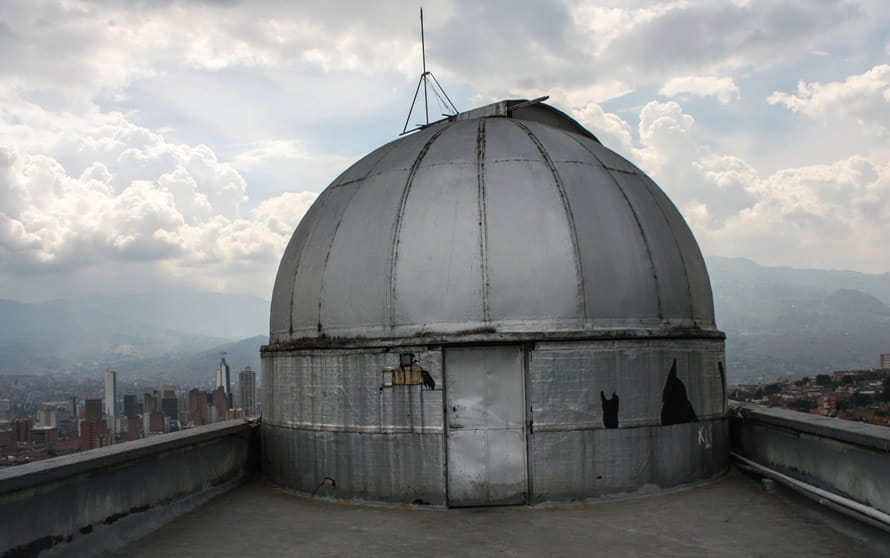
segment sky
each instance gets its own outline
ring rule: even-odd
[[[291,234],[319,192],[352,163],[400,133],[422,68],[417,1],[82,1],[0,0],[0,297],[30,302],[97,294],[119,294],[175,285],[270,298],[277,264]],[[577,119],[609,147],[638,165],[663,188],[686,218],[706,256],[745,257],[763,264],[890,273],[890,6],[885,0],[585,1],[434,0],[423,4],[428,65],[460,111],[502,99],[550,96],[549,102]]]

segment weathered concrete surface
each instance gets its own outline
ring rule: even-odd
[[[521,506],[505,508],[432,509],[406,506],[365,506],[300,497],[274,489],[261,481],[249,483],[216,499],[147,538],[130,545],[114,554],[121,557],[192,556],[433,556],[683,556],[852,556],[890,556],[890,542],[885,534],[840,517],[826,520],[810,501],[779,488],[767,492],[757,479],[734,471],[719,480],[693,488],[656,496],[539,508]]]
[[[239,484],[256,469],[259,455],[257,424],[239,420],[230,421],[57,458],[0,471],[0,556],[34,556],[46,549],[46,554],[85,555],[102,553],[143,536],[167,522]]]
[[[890,428],[812,415],[781,409],[734,403],[730,414],[731,434],[733,451],[753,461],[796,479],[871,507],[885,513],[890,513]]]

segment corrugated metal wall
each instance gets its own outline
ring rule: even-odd
[[[661,489],[709,478],[724,471],[728,464],[728,440],[725,423],[725,387],[721,368],[723,360],[723,340],[664,339],[554,342],[521,345],[525,356],[521,376],[526,384],[529,502],[560,501]],[[264,355],[264,473],[276,484],[306,493],[322,492],[339,497],[447,505],[446,476],[451,456],[446,455],[443,389],[448,390],[449,371],[444,369],[443,348],[407,347],[389,350],[363,348],[331,350],[267,351]],[[436,383],[435,390],[419,385],[388,385],[383,370],[399,366],[399,352],[411,352]],[[693,410],[696,421],[663,426],[665,385],[669,384],[673,405]]]

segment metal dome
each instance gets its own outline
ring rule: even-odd
[[[706,268],[695,239],[678,210],[654,182],[630,162],[603,146],[591,133],[563,113],[545,104],[525,101],[504,101],[439,122],[381,147],[354,164],[323,191],[303,219],[286,248],[276,279],[271,306],[271,344],[318,338],[393,338],[470,333],[579,332],[594,330],[715,330],[712,295]]]

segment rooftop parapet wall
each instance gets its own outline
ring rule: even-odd
[[[0,556],[97,555],[137,539],[225,491],[238,485],[258,467],[259,448],[258,423],[239,419],[61,457],[0,471]]]
[[[730,426],[732,450],[736,455],[791,478],[847,499],[866,507],[858,510],[884,522],[890,511],[890,428],[883,427],[750,404],[732,403],[730,415]],[[869,508],[878,512],[870,513]]]

